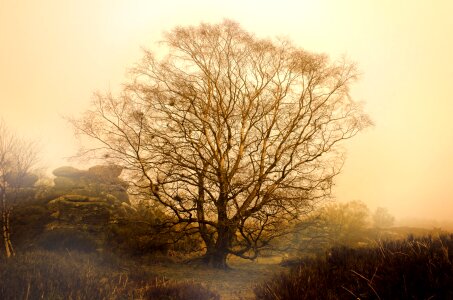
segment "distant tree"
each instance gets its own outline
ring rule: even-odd
[[[372,217],[373,219],[373,223],[375,228],[388,228],[393,226],[395,219],[389,212],[387,208],[382,207],[378,207],[375,211]]]
[[[312,54],[294,46],[289,41],[260,39],[242,29],[234,22],[226,21],[217,25],[203,24],[197,27],[178,27],[166,34],[162,44],[168,55],[160,59],[147,50],[143,60],[132,72],[132,80],[118,97],[108,94],[95,96],[93,108],[82,118],[72,122],[79,133],[98,141],[99,145],[85,151],[120,165],[128,171],[135,191],[160,203],[173,218],[168,221],[201,236],[206,247],[205,262],[215,267],[225,268],[228,254],[252,259],[275,238],[288,232],[289,224],[305,213],[311,206],[330,195],[333,179],[340,171],[343,161],[342,150],[336,146],[342,141],[348,139],[371,123],[360,106],[351,99],[348,91],[357,74],[354,65],[344,61],[332,62],[324,55]]]
[[[334,246],[348,246],[353,247],[357,246],[362,242],[366,242],[366,231],[369,227],[369,220],[370,214],[368,208],[363,202],[357,201],[342,203],[334,203],[328,204],[317,210],[305,220],[296,226],[295,242],[297,251],[306,254],[311,254],[320,253]]]
[[[22,139],[18,137],[8,129],[4,123],[0,121],[0,190],[2,233],[6,258],[15,255],[14,247],[11,242],[11,238],[10,217],[14,203],[19,200],[24,188],[32,186],[37,181],[37,176],[29,173],[37,161],[38,153],[37,148],[35,143]]]
[[[363,240],[365,230],[369,227],[369,219],[370,213],[368,207],[363,202],[357,201],[351,201],[351,202],[335,204],[330,205],[324,208],[321,213],[322,217],[326,222],[330,235],[334,245],[342,245],[355,246]]]

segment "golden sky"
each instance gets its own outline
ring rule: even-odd
[[[352,92],[355,99],[365,102],[365,109],[375,122],[375,127],[367,130],[345,144],[348,151],[348,159],[341,174],[337,179],[335,193],[339,200],[363,200],[373,209],[377,206],[385,206],[398,217],[408,217],[452,219],[453,207],[453,1],[387,1],[332,0],[318,1],[263,0],[259,1],[187,1],[41,0],[0,0],[0,117],[19,133],[42,141],[43,163],[51,169],[67,163],[63,158],[75,154],[77,145],[70,126],[62,117],[70,115],[75,116],[88,108],[93,91],[117,90],[125,79],[126,70],[141,58],[143,47],[155,49],[162,32],[178,25],[198,24],[202,22],[221,22],[225,17],[239,22],[245,29],[263,37],[286,36],[302,47],[310,51],[327,53],[334,59],[345,55],[357,63],[362,75]]]

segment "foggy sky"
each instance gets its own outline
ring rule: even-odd
[[[377,206],[385,206],[398,217],[408,217],[450,219],[453,212],[453,26],[453,2],[449,1],[338,1],[144,1],[26,1],[0,0],[0,116],[11,128],[28,137],[41,140],[44,165],[51,169],[66,164],[64,158],[75,154],[78,147],[71,128],[62,116],[76,116],[88,108],[94,91],[118,91],[122,82],[126,81],[126,70],[141,59],[142,47],[157,49],[162,32],[178,25],[197,25],[201,22],[221,22],[225,17],[239,22],[243,28],[261,37],[286,36],[308,51],[327,53],[333,59],[339,59],[343,55],[356,62],[363,76],[352,88],[352,96],[362,102],[376,125],[344,143],[348,158],[341,175],[337,178],[335,191],[338,201],[363,200],[372,210]]]

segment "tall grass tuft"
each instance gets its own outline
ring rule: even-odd
[[[254,291],[257,299],[453,299],[453,235],[443,235],[439,237],[408,238],[407,240],[379,242],[374,248],[363,248],[353,249],[344,247],[332,249],[324,258],[303,260],[288,273],[280,274],[273,279],[257,286]]]

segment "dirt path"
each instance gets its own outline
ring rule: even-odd
[[[229,260],[229,264],[232,269],[226,271],[203,267],[204,266],[185,264],[170,264],[154,265],[150,266],[154,272],[167,278],[178,281],[187,280],[201,283],[213,290],[217,291],[221,296],[221,300],[234,299],[254,299],[253,286],[264,280],[269,279],[276,273],[286,270],[286,268],[279,266],[280,258],[262,258],[254,262],[234,258]]]

